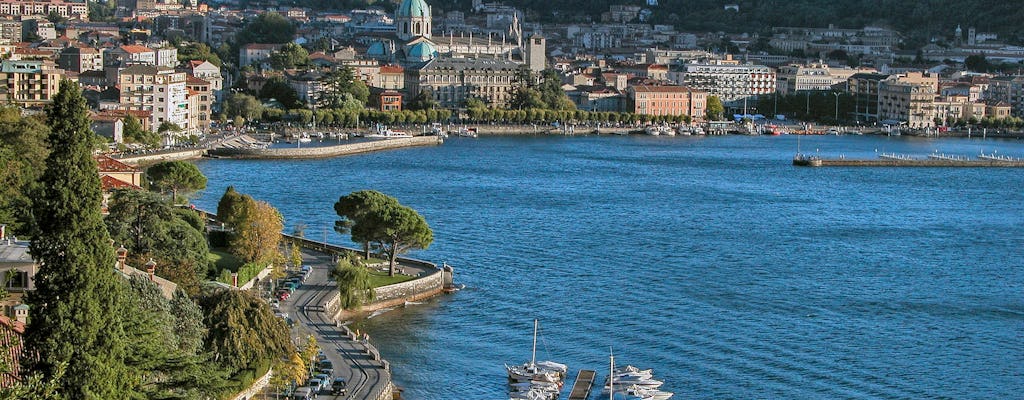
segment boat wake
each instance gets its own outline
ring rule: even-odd
[[[409,307],[407,306],[414,305],[418,305],[425,304],[425,302],[406,301],[405,300],[404,306]]]

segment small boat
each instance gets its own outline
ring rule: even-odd
[[[388,139],[393,138],[409,138],[414,137],[410,134],[406,133],[402,131],[393,130],[384,125],[378,125],[376,131],[373,133],[364,135],[364,137],[369,138],[384,138]]]
[[[474,127],[461,127],[455,134],[456,136],[478,138],[478,129]]]
[[[654,136],[658,136],[661,134],[661,130],[659,127],[653,126],[649,126],[645,127],[644,132],[648,135]]]
[[[568,369],[567,365],[549,361],[536,362],[536,346],[539,321],[535,319],[532,353],[530,361],[521,365],[505,365],[510,387],[510,398],[534,400],[536,398],[548,400],[556,398],[561,390],[563,384],[563,380]]]

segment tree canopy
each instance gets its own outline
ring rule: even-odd
[[[295,25],[289,20],[280,14],[273,12],[267,12],[261,14],[246,24],[244,28],[237,33],[234,40],[240,45],[252,43],[286,43],[292,40],[296,31]]]
[[[178,192],[189,193],[205,189],[208,180],[194,164],[183,161],[165,161],[156,164],[150,167],[146,171],[147,175],[153,180],[153,185],[162,190],[167,190],[171,191],[172,197],[172,201],[176,201]]]
[[[433,233],[423,217],[414,210],[401,204],[394,198],[375,191],[358,191],[342,197],[335,204],[335,210],[341,219],[335,223],[335,229],[341,232],[350,231],[353,241],[363,243],[367,247],[372,245],[386,256],[390,262],[389,275],[394,276],[397,256],[413,249],[425,249],[433,242]]]
[[[0,106],[0,221],[8,225],[8,229],[17,234],[31,234],[33,222],[32,202],[41,189],[38,180],[45,168],[45,162],[50,147],[46,140],[49,130],[38,117],[23,117],[18,107]]]
[[[274,76],[267,80],[259,92],[259,97],[264,100],[274,99],[278,101],[287,108],[297,108],[302,105],[298,95],[295,89],[288,85],[284,78],[280,76]]]
[[[258,362],[269,362],[295,351],[289,337],[289,331],[283,320],[276,317],[265,302],[249,292],[225,289],[217,289],[200,297],[200,305],[204,311],[204,323],[209,330],[206,342],[206,349],[214,354],[214,360],[218,364],[232,370],[237,370]]]
[[[34,313],[25,333],[26,354],[38,354],[38,359],[27,358],[23,360],[28,367],[47,378],[56,376],[60,366],[67,365],[67,372],[60,381],[61,392],[72,398],[127,399],[135,396],[139,372],[127,367],[128,339],[123,319],[126,306],[122,287],[114,272],[115,258],[100,211],[102,197],[97,166],[91,155],[92,137],[86,103],[77,84],[64,79],[46,114],[52,130],[47,140],[52,150],[46,160],[46,167],[40,179],[43,189],[34,206],[39,233],[31,245],[31,252],[41,265],[35,277],[36,290],[26,298]]]
[[[292,69],[301,66],[307,66],[310,60],[308,51],[297,44],[293,43],[288,43],[270,55],[269,62],[272,68],[280,70],[287,69]]]
[[[143,192],[132,190],[117,190],[112,196],[105,221],[111,236],[119,246],[123,246],[128,250],[129,262],[137,266],[144,263],[151,257],[157,262],[157,275],[177,283],[182,289],[191,294],[197,293],[199,284],[207,274],[209,265],[207,255],[209,251],[208,245],[203,233],[203,220],[197,220],[195,212],[183,209],[176,209],[155,193]]]
[[[229,118],[242,117],[247,121],[251,121],[259,119],[263,112],[263,105],[256,97],[242,93],[231,93],[225,98],[224,105],[224,112]]]
[[[705,109],[706,115],[706,119],[710,121],[717,121],[723,118],[724,111],[724,106],[719,97],[713,95],[707,97],[706,102]]]
[[[180,62],[184,62],[192,60],[200,60],[207,61],[219,67],[222,67],[222,61],[218,55],[205,43],[191,42],[185,42],[177,46],[178,54],[178,59]]]
[[[373,300],[375,294],[373,288],[367,268],[350,254],[347,254],[338,260],[338,264],[331,270],[331,275],[335,280],[338,287],[340,304],[341,309],[357,309],[366,303]]]

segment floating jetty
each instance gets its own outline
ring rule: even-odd
[[[1024,167],[1024,159],[1008,157],[1007,156],[979,155],[977,159],[963,156],[953,156],[941,154],[933,154],[923,158],[906,155],[890,153],[882,153],[878,159],[868,159],[822,158],[817,156],[798,153],[793,159],[792,163],[796,166],[807,166],[814,167],[831,166],[854,167]]]
[[[596,374],[596,371],[592,370],[580,370],[577,376],[569,396],[568,400],[585,400],[589,398]]]

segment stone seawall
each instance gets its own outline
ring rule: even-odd
[[[419,146],[438,145],[444,143],[441,138],[434,136],[417,136],[419,137],[378,140],[332,146],[295,148],[252,149],[240,148],[219,148],[208,151],[211,156],[238,158],[283,159],[323,158],[363,153],[391,149]]]
[[[204,148],[198,148],[189,150],[173,151],[167,151],[141,155],[121,157],[115,157],[120,161],[132,165],[142,165],[153,164],[164,161],[171,161],[197,159],[203,156],[208,151]]]
[[[439,270],[428,275],[401,283],[375,288],[375,300],[370,304],[364,305],[361,309],[362,312],[370,312],[386,308],[402,305],[407,301],[416,301],[424,299],[440,294],[444,287],[444,277],[445,271]]]

